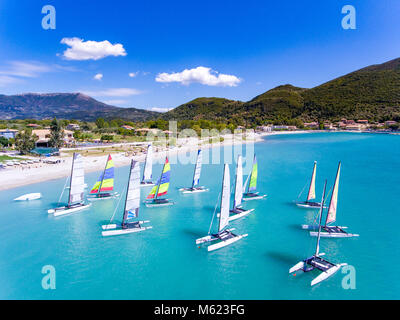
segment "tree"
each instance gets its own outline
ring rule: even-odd
[[[17,150],[22,154],[28,154],[31,150],[35,148],[35,143],[38,139],[37,135],[33,136],[31,130],[27,129],[23,131],[18,133],[15,139],[15,145]]]
[[[96,126],[100,129],[107,127],[106,124],[105,120],[102,118],[97,118],[95,122]]]
[[[58,149],[62,147],[64,143],[64,131],[62,127],[60,122],[55,118],[51,121],[50,128],[51,131],[50,136],[49,145],[54,148],[58,148]]]
[[[0,138],[0,145],[3,147],[8,147],[10,145],[10,141],[6,138],[2,136]]]

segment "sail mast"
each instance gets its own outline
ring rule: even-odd
[[[321,230],[321,226],[323,210],[325,200],[325,196],[326,190],[327,181],[325,180],[323,195],[322,197],[320,209],[319,227],[318,231],[317,244],[316,249],[315,256],[318,256],[319,252],[320,234]]]
[[[124,211],[122,224],[124,224],[126,219],[127,214],[126,210],[126,206],[128,197],[130,182],[132,170],[132,168],[134,164],[134,160],[131,160],[131,164],[129,174],[127,187],[126,192],[125,202],[124,207]]]
[[[339,162],[339,163],[336,175],[334,187],[333,189],[329,207],[328,212],[325,223],[325,227],[328,223],[334,222],[336,219],[337,205],[338,197],[338,193],[340,174],[341,166],[341,162]]]
[[[68,198],[68,206],[69,206],[71,202],[71,198],[72,182],[72,177],[74,168],[75,154],[74,152],[73,154],[73,158],[71,170],[70,181],[69,195]]]

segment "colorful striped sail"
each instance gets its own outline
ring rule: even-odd
[[[136,161],[132,160],[127,190],[126,200],[123,218],[123,222],[130,219],[138,217],[138,215],[140,204],[140,164]]]
[[[257,191],[256,190],[257,185],[258,167],[256,157],[256,155],[254,155],[252,170],[251,175],[249,186],[249,192]]]
[[[152,188],[148,196],[147,195],[147,199],[154,199],[156,195],[158,186],[159,184],[159,179],[154,186]]]
[[[316,198],[315,187],[316,174],[316,170],[317,162],[315,161],[311,180],[308,194],[307,198],[307,202],[308,201],[312,200]]]
[[[199,148],[198,153],[194,175],[193,179],[192,188],[196,187],[199,183],[200,176],[201,172],[202,160],[202,150],[200,149]]]
[[[326,222],[326,224],[336,221],[337,205],[338,199],[338,195],[339,183],[341,167],[341,163],[339,162],[338,168],[337,172],[334,186],[328,211]]]
[[[147,199],[152,199],[157,198],[160,196],[166,195],[168,191],[170,182],[170,164],[168,158],[166,158],[166,159],[162,173],[160,178],[152,189],[147,197]]]
[[[170,164],[168,158],[166,158],[166,162],[165,162],[163,171],[161,176],[158,190],[157,197],[162,196],[167,194],[169,188],[170,180]]]
[[[95,184],[90,192],[92,194],[103,192],[112,191],[114,188],[114,164],[111,155],[109,155],[108,158],[105,169]]]

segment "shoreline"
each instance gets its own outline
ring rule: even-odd
[[[72,156],[66,157],[61,156],[56,159],[61,159],[61,163],[54,164],[42,163],[38,163],[28,167],[16,167],[4,169],[0,171],[0,179],[8,183],[0,185],[0,191],[8,190],[20,187],[43,182],[64,178],[70,175],[72,160]],[[228,139],[223,136],[224,142],[200,144],[202,141],[198,139],[189,141],[191,139],[186,139],[178,142],[183,144],[178,147],[167,147],[167,149],[163,149],[157,152],[153,151],[153,165],[158,160],[167,157],[171,157],[196,150],[201,146],[201,149],[205,149],[218,148],[230,146],[261,142],[266,134],[255,134],[253,140],[242,140]],[[85,173],[100,171],[104,169],[104,164],[106,159],[106,155],[96,156],[84,156],[84,167]],[[119,167],[128,166],[132,159],[141,162],[145,162],[145,154],[130,156],[126,156],[124,152],[112,154],[115,167]]]
[[[71,156],[67,157],[64,155],[56,159],[61,159],[61,163],[55,164],[38,163],[27,167],[20,167],[8,168],[0,170],[0,179],[7,182],[7,184],[0,184],[0,191],[12,189],[38,183],[64,178],[70,175],[72,160]],[[158,146],[161,150],[157,152],[153,151],[153,161],[165,158],[166,156],[171,157],[196,150],[201,146],[202,149],[218,148],[236,145],[242,145],[261,142],[265,140],[264,138],[269,136],[284,135],[309,134],[315,133],[328,132],[324,130],[303,130],[299,131],[279,131],[256,133],[251,140],[236,140],[231,137],[222,136],[225,141],[211,144],[207,143],[203,144],[205,140],[187,138],[176,142],[180,146],[169,147],[165,150]],[[89,155],[84,156],[85,163],[84,164],[85,173],[89,173],[103,170],[107,153],[99,156]],[[123,151],[118,153],[112,153],[115,167],[119,167],[128,166],[132,159],[141,162],[145,162],[145,154],[130,156],[126,156]],[[73,151],[69,149],[63,149],[61,154],[65,151]],[[336,133],[350,131],[330,131]],[[372,133],[370,132],[350,132],[353,133]],[[82,153],[87,148],[82,148]],[[128,145],[133,143],[126,143]]]

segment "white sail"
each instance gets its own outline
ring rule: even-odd
[[[236,172],[235,194],[234,203],[234,208],[235,208],[241,205],[243,196],[243,176],[242,159],[241,155],[238,155],[237,165]]]
[[[247,192],[246,191],[247,186],[251,176],[251,175],[250,173],[247,177],[245,182],[243,186],[243,193]]]
[[[224,168],[224,173],[222,191],[221,204],[221,208],[219,223],[219,231],[221,231],[228,225],[229,221],[229,216],[230,194],[230,180],[229,165],[225,163]]]
[[[84,184],[85,186],[84,177],[84,170],[83,159],[82,154],[74,153],[73,158],[73,162],[71,174],[70,186],[69,205],[79,203],[83,203],[84,199]]]
[[[338,198],[339,181],[340,177],[341,164],[339,161],[339,164],[336,177],[334,186],[328,211],[326,222],[326,224],[336,221],[337,206]]]
[[[138,216],[138,212],[140,205],[140,164],[136,161],[132,160],[129,179],[125,206],[124,215],[124,220],[134,218]]]
[[[200,176],[201,172],[202,160],[202,151],[201,148],[198,152],[197,160],[195,169],[194,174],[192,186],[193,187],[197,186],[199,183]]]
[[[316,198],[315,187],[316,174],[316,170],[317,162],[315,161],[311,180],[308,194],[307,198],[307,202],[308,201],[312,200]]]
[[[149,144],[147,150],[147,151],[144,170],[143,175],[143,181],[150,181],[152,178],[152,146],[153,145]]]

